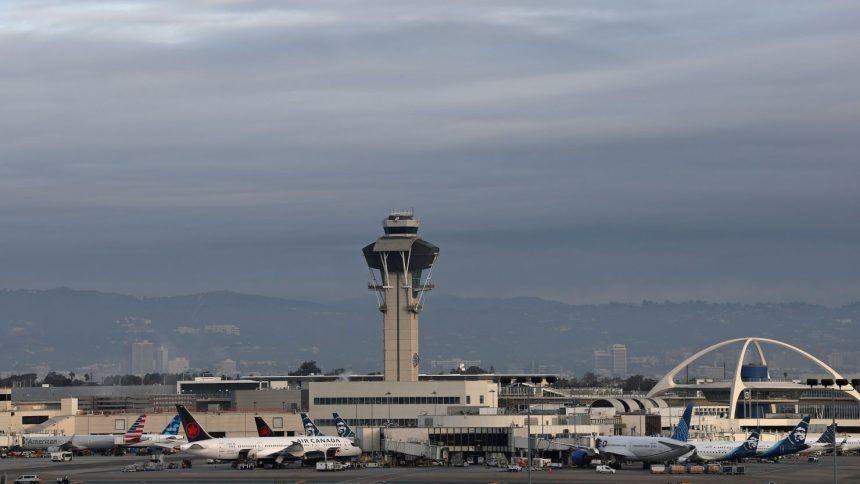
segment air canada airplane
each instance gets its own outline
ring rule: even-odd
[[[661,437],[627,436],[599,436],[595,438],[595,448],[581,448],[573,452],[572,457],[573,462],[579,466],[587,466],[593,457],[597,457],[606,462],[617,464],[628,462],[658,463],[674,460],[694,450],[695,446],[687,443],[690,422],[692,414],[693,405],[691,402],[686,408],[671,438]]]
[[[797,453],[806,449],[810,446],[805,443],[810,417],[811,416],[805,415],[795,428],[786,437],[779,441],[774,443],[760,443],[757,452],[757,457],[764,458],[774,458],[786,455]]]
[[[273,431],[265,421],[262,417],[256,416],[255,418],[255,422],[257,429],[259,437],[271,437],[275,436]]]
[[[278,467],[285,461],[302,460],[308,462],[325,459],[346,459],[360,456],[362,451],[355,443],[348,439],[336,437],[310,437],[306,436],[294,437],[255,437],[213,438],[193,417],[184,406],[177,405],[177,410],[182,422],[188,442],[180,446],[181,451],[202,457],[224,460],[242,460],[247,459],[271,461]]]
[[[746,440],[742,442],[732,441],[719,441],[695,442],[695,449],[687,455],[683,456],[680,461],[690,460],[707,462],[712,461],[740,461],[741,459],[755,457],[759,443],[761,430],[757,429],[751,432]]]

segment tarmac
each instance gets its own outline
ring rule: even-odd
[[[418,468],[413,467],[356,469],[337,472],[320,472],[312,468],[273,470],[269,469],[235,470],[228,464],[206,464],[204,459],[192,459],[193,468],[129,473],[121,472],[129,464],[148,462],[148,457],[142,456],[106,457],[76,457],[72,462],[52,462],[46,458],[12,458],[0,459],[0,476],[5,475],[9,484],[21,474],[38,474],[45,484],[52,484],[65,475],[74,483],[110,483],[133,482],[176,483],[221,483],[232,482],[281,484],[311,482],[396,483],[453,483],[458,482],[519,483],[528,482],[527,472],[504,472],[497,468],[474,466],[464,468],[450,467],[436,467]],[[653,475],[639,466],[626,466],[612,475],[598,474],[592,469],[566,469],[532,472],[532,482],[635,483],[711,483],[715,482],[775,484],[833,482],[832,457],[824,456],[819,463],[810,463],[803,459],[787,459],[777,463],[745,463],[745,475],[671,475],[665,474]],[[860,483],[860,456],[839,456],[838,461],[838,481],[844,483]],[[185,456],[174,455],[165,457],[165,463],[180,462]]]

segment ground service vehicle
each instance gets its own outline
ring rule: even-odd
[[[38,475],[32,474],[27,475],[22,475],[15,479],[14,484],[39,484],[43,482]]]
[[[606,465],[600,465],[595,468],[597,473],[608,474],[612,474],[616,473],[615,469]]]
[[[74,458],[72,452],[65,451],[63,452],[51,452],[50,457],[52,462],[65,462],[70,461]]]

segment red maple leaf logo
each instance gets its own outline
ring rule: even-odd
[[[264,427],[259,430],[259,435],[262,436],[266,437],[271,435],[271,431],[268,427]]]
[[[186,427],[186,433],[188,438],[192,440],[196,438],[200,435],[200,428],[198,424],[194,422],[190,422]]]

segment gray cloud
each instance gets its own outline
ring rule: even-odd
[[[852,2],[724,2],[707,6],[680,2],[542,2],[538,7],[515,2],[77,2],[5,2],[0,19],[0,134],[0,260],[5,268],[0,285],[10,287],[74,286],[157,294],[224,288],[309,298],[356,296],[365,276],[357,248],[379,234],[378,222],[388,209],[413,205],[425,222],[424,236],[442,246],[439,288],[477,295],[537,295],[578,302],[639,299],[790,300],[837,303],[855,299],[860,283],[850,269],[860,258],[856,225],[860,67],[851,54],[860,39],[856,29],[860,9]]]

